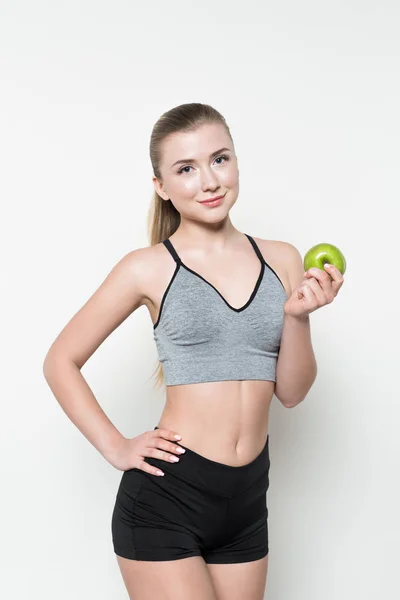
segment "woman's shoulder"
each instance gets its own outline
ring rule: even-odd
[[[291,243],[287,241],[276,240],[266,239],[258,237],[252,236],[255,241],[259,244],[261,250],[263,246],[265,251],[272,252],[276,252],[288,254],[292,253],[299,253],[298,249]]]
[[[303,278],[304,271],[303,264],[303,260],[301,254],[295,245],[287,241],[265,239],[257,237],[253,237],[260,249],[267,264],[273,268],[280,277],[284,285],[288,295],[298,286]]]
[[[137,247],[129,251],[120,259],[118,264],[123,264],[127,270],[131,270],[138,277],[145,277],[149,274],[153,277],[158,271],[162,271],[171,261],[171,256],[162,242],[160,242],[153,245]]]
[[[152,296],[152,290],[159,282],[163,282],[171,276],[176,266],[175,262],[163,243],[160,242],[153,245],[137,247],[131,250],[122,257],[118,263],[118,268],[123,269],[127,275],[136,281],[136,284],[142,292],[144,300]]]

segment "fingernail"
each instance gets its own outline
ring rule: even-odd
[[[178,440],[183,438],[179,435],[175,435],[174,438]]]

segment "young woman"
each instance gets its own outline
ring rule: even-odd
[[[273,393],[285,407],[293,407],[304,399],[316,378],[317,367],[311,343],[309,313],[333,301],[344,280],[337,268],[325,264],[325,271],[313,268],[304,274],[302,259],[297,249],[289,243],[255,238],[234,228],[229,214],[239,195],[239,170],[232,137],[222,114],[206,104],[185,104],[164,113],[154,127],[149,145],[155,191],[150,223],[151,246],[132,250],[117,263],[100,287],[60,333],[47,354],[44,365],[45,377],[65,413],[110,464],[123,472],[112,517],[112,537],[117,560],[131,600],[262,600],[265,588],[268,562],[268,513],[266,498],[269,482],[269,453],[268,416]],[[166,403],[157,426],[131,439],[124,438],[102,411],[80,370],[99,345],[134,311],[144,304],[149,310],[159,357],[158,380],[166,385]]]

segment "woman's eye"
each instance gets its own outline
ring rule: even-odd
[[[186,166],[184,167],[183,167],[176,173],[181,174],[183,171],[184,173],[184,169],[192,168],[190,166]],[[189,171],[185,171],[187,173]]]
[[[176,173],[180,174],[183,172],[188,173],[188,171],[183,171],[186,169],[188,169],[193,168],[189,165],[183,167]],[[226,161],[229,161],[229,156],[225,155],[221,155],[214,160],[217,160],[222,158]],[[220,162],[219,164],[221,164]]]

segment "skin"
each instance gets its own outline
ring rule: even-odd
[[[162,297],[175,269],[175,262],[163,244],[133,250],[120,260],[93,295],[63,329],[51,346],[44,363],[44,375],[56,398],[70,419],[109,462],[118,469],[141,468],[155,476],[156,469],[143,460],[147,456],[169,461],[172,454],[179,457],[173,434],[182,435],[181,444],[212,460],[234,466],[248,464],[261,452],[267,437],[270,406],[277,384],[271,381],[226,381],[167,387],[165,405],[158,423],[159,430],[146,432],[132,439],[124,438],[105,415],[81,373],[83,365],[107,337],[131,314],[141,306],[146,306],[153,324],[157,321]],[[237,308],[243,306],[251,295],[260,271],[260,262],[246,236],[232,225],[229,214],[239,195],[239,168],[233,144],[223,126],[214,124],[201,126],[195,132],[175,134],[163,141],[162,152],[161,179],[153,179],[154,187],[164,201],[171,201],[182,216],[180,226],[170,238],[182,261],[215,286],[229,304]],[[206,564],[201,557],[162,562],[135,561],[116,556],[130,599],[143,600],[152,598],[182,600],[263,600],[269,557],[242,564]],[[299,352],[304,355],[308,314],[333,300],[344,281],[338,269],[328,270],[311,269],[304,275],[301,257],[295,247],[285,242],[261,239],[253,236],[267,262],[280,277],[288,296],[285,306],[285,320],[288,324],[284,364],[292,364]],[[309,360],[292,371],[296,377],[302,376],[302,387],[307,390],[311,386],[313,374]],[[225,193],[223,204],[211,209],[198,201]],[[292,389],[281,382],[285,395],[277,396],[283,405],[289,406],[282,398],[292,396]],[[176,160],[192,157],[196,162],[171,167]],[[210,158],[211,153],[223,147],[230,149]],[[221,159],[222,154],[229,156],[229,160]],[[307,341],[308,355],[311,347]]]

